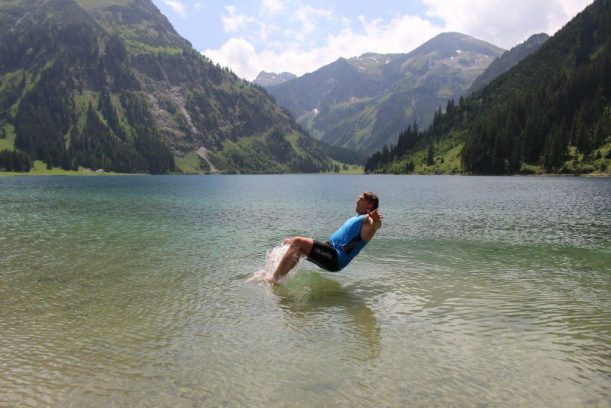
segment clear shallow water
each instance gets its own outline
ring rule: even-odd
[[[296,175],[292,176],[148,177],[0,177],[0,406],[72,405],[77,406],[445,406],[611,406],[611,180],[582,178],[343,176]],[[364,190],[378,191],[385,220],[383,229],[346,270],[338,274],[325,273],[305,261],[277,288],[244,281],[265,264],[265,254],[285,237],[298,234],[324,239],[353,212],[355,199]]]

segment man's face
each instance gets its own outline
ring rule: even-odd
[[[366,214],[370,209],[371,211],[371,205],[365,198],[363,194],[361,194],[358,198],[356,202],[356,212],[359,214]]]

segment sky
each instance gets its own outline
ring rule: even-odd
[[[152,0],[169,20],[180,35],[190,41],[195,49],[201,52],[214,62],[229,68],[239,76],[252,81],[261,71],[274,72],[289,72],[299,76],[313,71],[342,57],[347,58],[359,56],[367,52],[386,53],[407,53],[442,32],[459,32],[486,41],[506,50],[524,41],[532,34],[545,33],[552,35],[589,4],[591,0],[326,0]]]

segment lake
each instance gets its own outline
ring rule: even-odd
[[[138,406],[317,407],[492,406],[496,407],[611,406],[611,178],[524,177],[263,175],[253,176],[0,177],[0,406]],[[324,240],[354,212],[355,200],[363,190],[378,192],[385,223],[372,242],[339,274],[326,273],[305,260],[277,287],[245,281],[266,264],[266,252],[279,245],[286,236],[305,235]]]

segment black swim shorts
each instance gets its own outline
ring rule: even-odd
[[[328,242],[324,243],[315,240],[313,246],[312,251],[307,258],[307,260],[314,263],[320,267],[330,272],[335,272],[339,271],[338,258],[337,253],[334,247]]]

